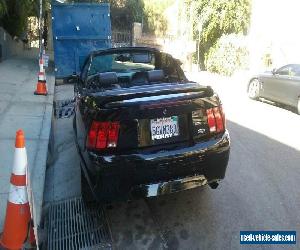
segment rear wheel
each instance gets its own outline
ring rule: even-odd
[[[258,79],[252,79],[248,87],[248,94],[249,98],[254,99],[258,99],[259,97],[260,83]]]

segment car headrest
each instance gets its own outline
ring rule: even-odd
[[[98,75],[100,84],[103,85],[108,85],[117,84],[118,82],[118,78],[116,72],[107,72],[103,73],[99,73]]]
[[[160,82],[164,81],[165,78],[163,70],[151,70],[153,71],[148,71],[147,73],[148,81],[151,82]]]
[[[142,54],[134,54],[132,55],[132,59],[133,63],[143,63],[150,64],[151,62],[151,55],[148,53],[144,53],[146,54],[140,53]]]

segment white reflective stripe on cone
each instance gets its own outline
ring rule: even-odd
[[[16,175],[24,175],[26,174],[27,160],[26,148],[15,148],[14,158],[13,167],[12,173]]]
[[[45,81],[46,80],[44,75],[39,75],[38,80],[43,81]]]
[[[10,203],[19,204],[27,204],[28,202],[28,198],[27,193],[26,186],[15,186],[11,184],[10,186],[10,190],[8,200]]]

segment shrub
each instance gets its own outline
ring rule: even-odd
[[[244,36],[235,34],[229,35],[223,35],[209,51],[205,58],[205,64],[208,71],[218,73],[223,75],[230,76],[237,70],[242,69],[246,69],[249,64],[249,52],[247,48]]]
[[[252,0],[202,0],[198,1],[192,0],[185,0],[195,4],[196,8],[196,14],[194,26],[194,39],[200,40],[201,45],[198,52],[200,67],[205,70],[205,57],[209,52],[210,48],[224,35],[229,34],[241,34],[246,35],[248,31],[250,24],[250,19],[252,7]]]

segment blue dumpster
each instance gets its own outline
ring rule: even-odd
[[[52,22],[53,40],[54,52],[55,70],[56,78],[66,78],[74,74],[79,74],[81,66],[89,53],[92,51],[111,47],[111,32],[110,9],[109,4],[85,3],[60,4],[60,3],[53,1],[52,4]]]

